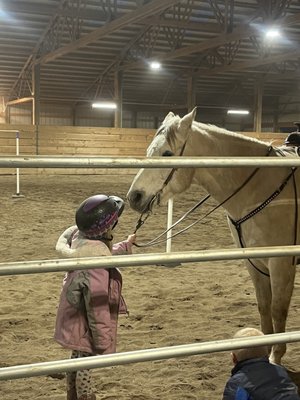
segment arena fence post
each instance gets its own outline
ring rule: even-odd
[[[14,198],[23,198],[24,196],[25,195],[21,195],[20,190],[20,170],[17,166],[16,171],[16,193],[13,195],[11,196]],[[18,131],[16,131],[16,156],[19,156],[19,150],[20,132]]]
[[[12,194],[12,198],[21,198],[25,196],[23,195],[21,195],[20,192],[20,174],[19,167],[17,167],[16,170],[16,192],[13,196]],[[0,132],[8,132],[15,133],[16,135],[16,156],[19,156],[19,147],[20,133],[18,130],[0,129]]]
[[[172,229],[170,229],[172,225],[173,211],[173,198],[170,198],[168,201],[168,205],[167,224],[167,235],[166,248],[166,252],[169,253],[171,252],[171,245]]]

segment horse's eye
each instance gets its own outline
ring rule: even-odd
[[[161,155],[164,156],[174,156],[174,153],[172,152],[173,151],[168,150],[164,151],[165,152]]]

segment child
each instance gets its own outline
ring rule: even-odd
[[[228,381],[224,389],[223,400],[300,400],[300,398],[297,393],[297,387],[291,380],[286,370],[281,366],[270,363],[268,358],[269,352],[267,346],[254,347],[234,350],[231,354],[234,367],[231,373],[231,377]],[[233,338],[239,338],[264,335],[261,331],[253,328],[245,328],[238,331]]]
[[[69,271],[65,276],[57,313],[55,332],[55,340],[64,347],[72,350],[71,358],[75,358],[112,353],[116,351],[116,342],[118,313],[126,313],[126,305],[121,295],[122,283],[122,277],[120,271],[114,267],[109,269],[94,269]],[[95,195],[85,200],[79,207],[76,213],[76,226],[69,227],[58,239],[56,250],[65,257],[77,257],[110,256],[114,254],[132,254],[132,245],[136,240],[136,235],[130,235],[127,240],[112,246],[113,237],[112,233],[124,208],[124,201],[117,196]],[[67,400],[95,400],[96,396],[91,389],[90,370],[82,370],[67,373]]]

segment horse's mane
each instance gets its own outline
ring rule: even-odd
[[[225,129],[212,124],[208,124],[200,122],[194,120],[192,126],[198,131],[205,135],[222,136],[226,135],[241,141],[245,142],[250,142],[259,144],[265,146],[269,146],[270,144],[258,139]],[[176,128],[180,121],[180,117],[177,115],[171,118],[164,121],[154,136],[157,136],[161,134],[165,135],[166,139],[171,146],[175,144],[176,138]]]
[[[194,121],[193,124],[195,126],[202,131],[203,131],[209,134],[218,135],[223,135],[230,136],[234,138],[241,139],[242,141],[246,141],[258,143],[266,146],[270,145],[265,142],[261,140],[243,135],[243,134],[227,130],[227,129],[219,127],[215,125],[211,124],[207,124],[196,121]]]

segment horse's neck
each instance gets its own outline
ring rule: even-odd
[[[193,155],[212,156],[218,156],[222,157],[231,156],[264,156],[268,150],[268,145],[261,141],[228,131],[224,129],[208,125],[198,123],[191,132],[191,142],[193,142],[193,148],[198,154]]]
[[[219,133],[203,132],[201,128],[200,131],[193,132],[187,151],[190,155],[199,156],[215,157],[255,156],[266,156],[268,153],[268,146],[264,143],[228,133]],[[194,182],[201,186],[219,202],[221,202],[233,193],[236,189],[242,185],[253,172],[255,168],[201,168],[195,169],[194,178]],[[237,205],[232,202],[224,205],[230,214],[234,215],[233,210],[238,214],[244,210],[244,204]],[[255,202],[255,198],[248,200]]]

